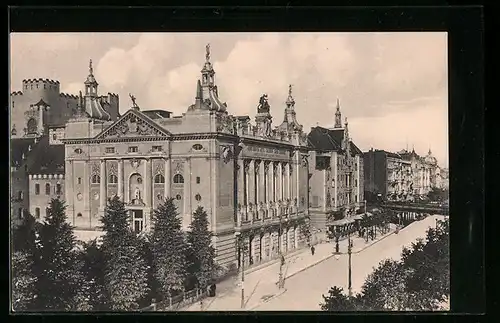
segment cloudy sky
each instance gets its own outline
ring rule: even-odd
[[[448,121],[447,33],[421,33],[81,33],[11,34],[11,91],[21,90],[21,80],[31,78],[47,78],[61,81],[62,92],[76,94],[81,90],[88,71],[88,61],[92,59],[100,93],[114,92],[121,96],[121,113],[130,107],[129,93],[133,93],[142,109],[165,109],[179,116],[194,101],[196,86],[205,57],[205,45],[210,42],[220,99],[227,102],[229,113],[236,115],[249,115],[253,118],[260,95],[267,92],[275,123],[281,123],[289,84],[292,84],[298,119],[307,131],[317,124],[327,127],[333,125],[336,99],[340,100],[343,116],[348,118],[351,137],[363,151],[372,147],[394,151],[414,146],[418,154],[425,154],[430,149],[444,167],[448,162]]]

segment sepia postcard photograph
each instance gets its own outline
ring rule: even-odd
[[[450,311],[448,103],[448,36],[447,32],[126,32],[46,33],[14,32],[10,34],[10,95],[9,106],[10,158],[10,247],[11,263],[10,306],[12,312],[131,312],[272,311],[366,312],[371,311]]]

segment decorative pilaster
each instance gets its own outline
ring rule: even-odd
[[[164,160],[165,165],[164,166],[165,175],[164,194],[165,197],[171,197],[171,160],[172,159],[168,158]]]
[[[285,169],[285,177],[286,179],[285,183],[286,187],[286,191],[285,198],[289,200],[291,200],[291,194],[290,171],[291,167],[290,163],[287,163]]]
[[[190,158],[187,158],[186,161],[184,171],[184,179],[185,177],[184,186],[184,211],[188,216],[189,217],[185,220],[189,222],[188,226],[191,222],[192,213],[191,202],[191,169],[191,162]]]
[[[152,195],[151,191],[152,185],[152,175],[151,158],[150,160],[149,158],[145,160],[144,167],[144,202],[147,207],[152,207]]]
[[[74,185],[73,162],[71,161],[66,161],[65,164],[65,199],[68,205],[67,210],[70,215],[70,218],[73,219],[74,207],[74,196],[75,194],[74,189]]]
[[[244,209],[245,211],[245,203],[244,199],[245,189],[245,184],[244,180],[245,174],[244,160],[242,159],[238,159],[237,164],[237,198],[238,208],[240,212],[237,217],[237,227],[241,226],[241,216]]]
[[[123,165],[123,159],[119,159],[118,162],[118,166],[117,175],[118,179],[117,190],[118,188],[117,194],[120,199],[124,202],[125,202],[124,185]]]
[[[107,193],[106,182],[107,178],[106,173],[106,162],[103,158],[102,160],[101,158],[100,163],[100,208],[103,212],[106,206],[106,197]]]

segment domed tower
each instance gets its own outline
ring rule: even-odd
[[[286,102],[285,101],[286,107],[284,113],[284,119],[282,123],[278,128],[281,131],[285,132],[289,136],[293,134],[302,132],[303,126],[299,124],[296,118],[295,106],[295,102],[292,93],[292,86],[290,83],[289,87],[288,96]]]
[[[206,51],[205,62],[201,72],[201,81],[198,79],[195,101],[195,103],[189,107],[187,113],[190,114],[202,111],[213,111],[227,114],[227,104],[219,99],[218,94],[218,89],[215,83],[215,73],[210,58],[210,44],[206,44]]]
[[[104,109],[102,105],[101,100],[98,96],[98,84],[94,76],[93,71],[92,60],[90,60],[89,65],[89,74],[85,82],[84,81],[85,88],[84,107],[86,112],[90,118],[103,121],[110,121],[111,117],[109,113]]]

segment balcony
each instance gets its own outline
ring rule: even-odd
[[[238,205],[237,210],[237,215],[241,222],[241,228],[250,227],[257,225],[264,225],[276,223],[279,223],[280,220],[297,218],[299,215],[296,198],[293,201],[289,200],[273,202],[261,202],[256,205],[250,203],[249,205]]]

